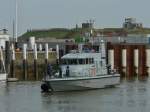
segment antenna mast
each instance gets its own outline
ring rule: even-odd
[[[13,20],[13,42],[15,42],[15,20]]]
[[[16,18],[15,16],[16,20],[15,21],[16,25],[14,26],[16,26],[15,31],[15,42],[17,42],[18,33],[17,35],[18,29],[18,5],[17,0],[16,1],[16,13],[15,11],[16,15]]]

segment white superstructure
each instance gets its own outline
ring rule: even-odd
[[[85,51],[80,49],[79,53],[78,51],[73,51],[70,53],[65,55],[61,58],[62,62],[61,68],[62,70],[62,76],[65,76],[66,72],[66,68],[69,67],[69,71],[70,73],[69,75],[74,77],[77,76],[82,76],[80,77],[87,76],[96,76],[108,74],[108,67],[106,63],[106,54],[105,45],[103,41],[100,44],[99,48],[99,52],[98,53],[94,51],[90,50],[92,51]]]

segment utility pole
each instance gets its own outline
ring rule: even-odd
[[[13,44],[15,41],[15,20],[13,20]]]

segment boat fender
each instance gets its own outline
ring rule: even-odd
[[[49,87],[48,84],[44,83],[41,85],[42,92],[43,91],[44,92],[48,92],[49,91]]]
[[[62,70],[60,66],[59,71],[59,78],[62,78]]]
[[[67,66],[66,71],[66,76],[69,77],[70,73],[69,66]]]

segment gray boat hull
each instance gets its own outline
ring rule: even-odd
[[[58,78],[50,79],[46,79],[44,82],[48,84],[51,90],[52,89],[54,91],[67,91],[82,90],[96,89],[101,88],[106,88],[106,87],[118,85],[120,82],[120,76],[119,74],[115,74],[113,75],[108,75],[98,76],[92,77],[76,78]]]
[[[7,77],[7,74],[5,73],[0,73],[0,81],[6,81]]]

